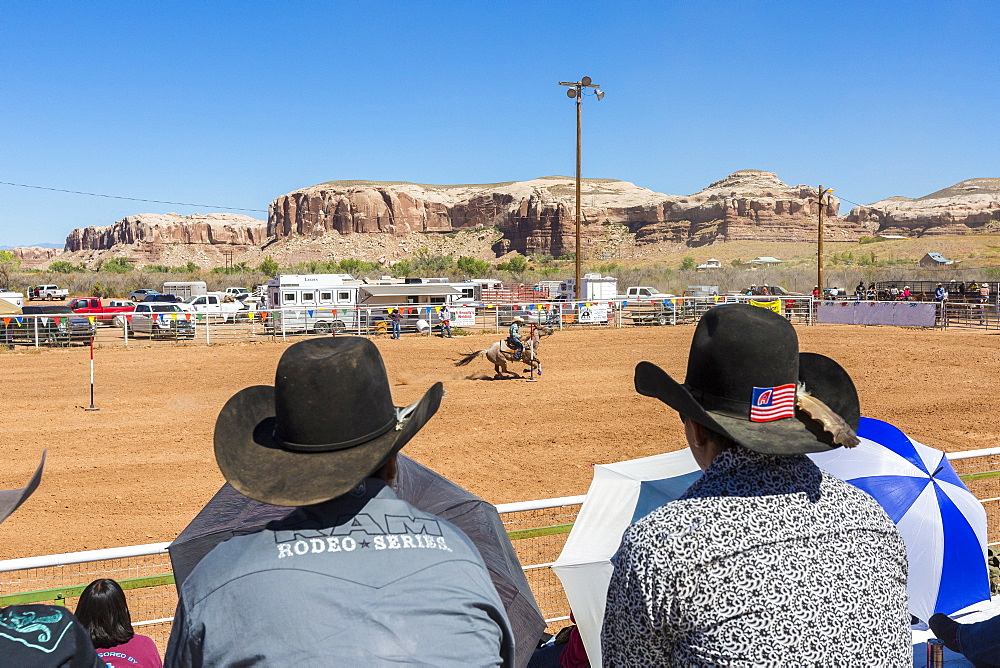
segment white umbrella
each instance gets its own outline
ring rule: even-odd
[[[612,559],[619,548],[622,536],[627,527],[664,504],[681,496],[691,484],[701,476],[701,471],[688,448],[680,451],[594,467],[594,478],[564,548],[552,568],[561,580],[592,666],[601,667],[600,634],[604,616],[607,592],[613,569]]]
[[[960,480],[943,452],[915,441],[891,424],[870,418],[862,418],[857,434],[862,442],[854,449],[839,448],[828,452],[809,455],[821,468],[869,493],[880,503],[897,526],[906,545],[909,569],[908,584],[909,606],[912,614],[926,622],[934,612],[949,614],[990,597],[986,557],[986,514],[982,505]]]

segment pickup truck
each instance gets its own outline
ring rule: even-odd
[[[22,317],[10,318],[0,328],[8,345],[18,342],[25,343],[37,342],[46,345],[67,346],[73,341],[87,342],[96,335],[96,327],[86,316],[75,313],[66,306],[39,306],[29,305],[22,308]]]
[[[134,312],[135,303],[128,300],[110,300],[105,304],[100,298],[75,298],[66,305],[76,313],[95,316],[98,323],[110,325],[117,314]]]
[[[219,317],[226,322],[235,322],[241,319],[246,315],[247,307],[243,303],[233,300],[222,293],[210,293],[208,294],[189,297],[178,304],[183,311],[198,314],[211,314]]]
[[[225,291],[225,295],[237,300],[242,301],[251,295],[250,290],[243,287],[227,287]]]
[[[673,298],[675,295],[663,293],[659,292],[656,288],[647,286],[634,286],[627,288],[625,293],[617,296],[617,299],[625,301],[632,300],[642,300],[646,301],[659,300]]]
[[[64,300],[68,298],[68,290],[64,289],[59,289],[57,285],[51,284],[46,285],[39,285],[30,287],[28,291],[28,296],[29,300]]]

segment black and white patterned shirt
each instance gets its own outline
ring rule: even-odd
[[[609,589],[602,635],[604,666],[844,666],[891,668],[913,665],[906,588],[907,568],[905,546],[896,528],[879,504],[864,492],[823,472],[805,456],[779,457],[737,448],[720,453],[706,472],[678,501],[670,502],[631,526],[624,534]]]

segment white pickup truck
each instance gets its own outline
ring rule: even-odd
[[[29,288],[28,293],[29,300],[64,300],[68,299],[68,289],[59,289],[57,285],[51,284],[46,285],[39,285]]]
[[[199,295],[188,297],[177,305],[184,311],[199,314],[209,314],[219,317],[226,322],[235,322],[244,318],[247,310],[246,306],[240,302],[236,301],[222,293],[210,293],[203,295]]]
[[[659,292],[656,288],[647,286],[635,286],[627,288],[625,294],[621,294],[617,296],[617,300],[659,300],[673,298],[675,295],[663,293]]]

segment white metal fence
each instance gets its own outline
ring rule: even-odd
[[[220,314],[172,312],[154,314],[153,318],[130,313],[107,315],[0,315],[0,347],[87,345],[93,336],[96,346],[125,346],[155,342],[178,345],[223,343],[233,341],[271,340],[342,332],[371,337],[391,335],[390,310],[403,313],[403,333],[416,332],[420,320],[428,327],[424,333],[440,333],[440,304],[397,304],[373,307],[331,308],[305,308],[299,307]],[[709,308],[722,303],[747,302],[772,308],[797,324],[812,324],[814,311],[810,297],[767,298],[740,296],[684,297],[655,300],[625,300],[565,302],[450,304],[453,330],[500,333],[519,315],[529,325],[542,325],[559,329],[574,327],[588,328],[686,324],[696,322]]]
[[[115,579],[124,585],[134,623],[155,640],[162,650],[166,645],[176,601],[176,594],[166,549],[169,542],[0,561],[0,604],[39,601],[55,602],[75,607],[80,591],[92,580],[103,577]],[[562,626],[570,612],[561,584],[550,567],[560,553],[585,495],[506,504],[497,506],[542,613],[552,628]],[[948,458],[958,474],[963,476],[969,489],[981,500],[987,510],[989,543],[993,546],[1000,544],[1000,448],[948,454]]]

